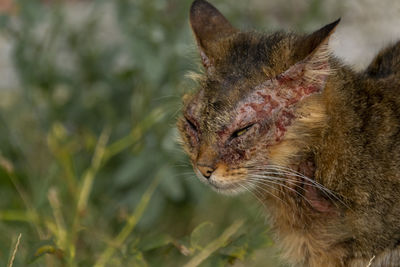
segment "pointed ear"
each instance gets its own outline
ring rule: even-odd
[[[336,27],[340,21],[340,18],[334,22],[325,26],[313,33],[301,39],[298,44],[298,48],[295,52],[295,58],[300,59],[297,63],[292,66],[277,78],[286,81],[294,81],[301,82],[301,88],[307,88],[309,89],[302,92],[306,94],[310,94],[321,91],[324,87],[327,79],[332,70],[329,61],[330,57],[329,44],[329,37],[333,34]]]
[[[192,5],[190,11],[190,24],[198,45],[203,64],[207,70],[207,71],[212,72],[214,59],[215,55],[213,49],[213,45],[220,40],[233,34],[237,31],[228,21],[216,8],[206,1],[202,0],[195,0]]]
[[[300,39],[297,45],[298,46],[295,52],[295,57],[299,60],[303,59],[311,54],[317,52],[318,48],[322,48],[324,45],[328,45],[329,38],[334,32],[336,28],[340,21],[340,18],[335,21],[331,23],[326,25],[318,30]]]

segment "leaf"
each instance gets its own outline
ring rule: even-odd
[[[220,251],[221,254],[226,255],[232,258],[241,259],[239,260],[244,260],[246,255],[249,253],[249,245],[248,241],[250,241],[243,235],[242,235],[226,247],[222,248]]]
[[[143,252],[146,251],[158,248],[165,246],[174,242],[173,238],[170,236],[166,234],[161,234],[159,235],[153,236],[145,238],[139,245],[139,250]]]
[[[212,241],[213,237],[212,235],[214,226],[211,222],[204,222],[196,227],[193,231],[191,235],[190,241],[192,248],[197,250],[201,250],[208,245],[208,243]]]
[[[54,255],[58,258],[62,260],[64,256],[64,252],[55,245],[53,241],[49,240],[48,240],[41,242],[36,248],[33,253],[33,255],[29,258],[28,262],[31,263],[33,262],[42,256],[46,254],[50,254]]]

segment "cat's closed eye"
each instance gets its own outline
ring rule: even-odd
[[[190,127],[193,131],[198,132],[197,126],[196,126],[194,122],[193,122],[189,119],[186,117],[185,118],[186,122]]]
[[[239,129],[234,132],[233,133],[230,137],[231,140],[241,136],[248,132],[248,130],[250,130],[253,125],[254,127],[254,123],[252,124],[250,124],[244,127]]]
[[[199,131],[197,126],[195,122],[187,117],[185,115],[184,120],[186,131],[190,139],[190,142],[193,147],[197,146],[199,141]]]

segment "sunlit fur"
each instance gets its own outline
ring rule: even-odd
[[[400,101],[400,43],[396,44],[381,52],[364,72],[356,73],[329,53],[328,46],[329,38],[339,21],[329,24],[309,35],[285,33],[264,34],[238,31],[213,7],[204,0],[196,0],[191,7],[190,21],[205,70],[199,74],[189,74],[198,84],[198,89],[183,96],[183,113],[177,123],[183,146],[199,179],[218,192],[231,194],[248,191],[267,208],[270,223],[283,257],[296,266],[397,266],[400,261]],[[208,178],[198,169],[206,165],[213,173]]]

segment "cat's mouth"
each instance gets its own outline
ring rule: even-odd
[[[213,180],[209,180],[209,185],[216,191],[220,193],[227,194],[231,195],[240,193],[244,191],[244,188],[242,187],[240,182],[235,182],[227,184],[226,183],[222,184],[217,182]]]
[[[239,181],[226,181],[226,179],[222,179],[217,175],[213,174],[208,178],[206,178],[197,170],[195,171],[197,176],[200,180],[201,181],[209,186],[215,191],[219,193],[230,195],[235,195],[245,191],[245,187],[242,184],[243,181],[237,180]]]

